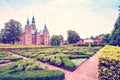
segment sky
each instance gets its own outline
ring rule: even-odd
[[[59,34],[63,35],[66,40],[67,36],[67,31],[70,30],[74,30],[79,34],[81,38],[86,38],[91,36],[95,36],[104,33],[110,33],[114,27],[114,24],[118,16],[118,6],[120,5],[120,1],[118,0],[0,0],[0,29],[5,27],[3,25],[11,19],[13,19],[20,22],[22,25],[22,27],[23,29],[26,24],[26,23],[28,17],[31,23],[32,17],[34,15],[36,23],[36,26],[38,30],[43,30],[45,24],[46,24],[48,29],[51,36],[54,35],[59,35]]]

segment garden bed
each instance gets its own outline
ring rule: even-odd
[[[50,70],[40,67],[40,64],[38,62],[31,60],[22,60],[18,61],[14,63],[7,66],[0,67],[0,80],[22,80],[20,79],[25,80],[64,80],[64,73],[62,71],[56,70]]]

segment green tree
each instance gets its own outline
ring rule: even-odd
[[[20,41],[20,37],[22,32],[21,31],[21,24],[19,22],[12,19],[6,23],[5,24],[5,28],[1,30],[0,37],[0,41],[3,43],[10,43],[14,44],[16,40],[17,41]]]
[[[61,42],[61,40],[60,36],[56,35],[54,35],[51,37],[51,41],[50,42],[52,46],[60,46]]]
[[[80,37],[77,32],[70,30],[68,32],[67,30],[68,37],[67,38],[69,44],[70,42],[70,44],[78,42],[80,39]]]
[[[111,35],[110,40],[110,44],[113,45],[118,46],[116,45],[120,46],[120,12],[119,15],[115,23],[114,28]],[[119,8],[120,8],[120,7],[119,6]]]
[[[111,34],[108,33],[104,35],[102,39],[102,43],[109,44]]]

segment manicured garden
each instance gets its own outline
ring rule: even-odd
[[[0,59],[4,60],[6,59],[8,59],[15,62],[9,65],[0,67],[0,75],[0,80],[34,80],[64,80],[65,74],[64,70],[73,71],[78,67],[86,60],[99,50],[102,47],[75,47],[71,46],[53,47],[43,47],[35,48],[37,47],[27,48],[29,47],[25,48],[19,47],[21,48],[15,48],[16,44],[15,46],[11,48],[7,48],[7,47],[2,49],[2,50],[0,54]],[[50,66],[48,65],[57,66],[59,68],[63,68],[63,70],[61,71],[54,69],[56,70],[52,70],[51,67],[49,71],[49,68],[46,66]],[[12,54],[23,56],[30,59],[22,60],[21,59],[23,58],[18,58],[18,59],[8,52],[14,53]],[[41,62],[46,63],[46,65],[40,65]],[[6,52],[2,52],[3,51],[8,51]],[[40,64],[39,62],[40,60]]]
[[[42,67],[40,65],[38,62],[30,59],[31,60],[20,60],[14,63],[7,66],[4,66],[0,67],[0,80],[63,80],[64,78],[64,73],[62,71],[56,70],[49,70]]]
[[[27,49],[15,51],[16,50],[11,51],[14,53],[28,58],[33,58],[35,59],[43,62],[46,63],[60,67],[70,71],[74,71],[78,66],[90,57],[97,51],[101,48],[99,47],[90,47],[92,48],[88,47],[72,47],[68,46],[70,47],[53,47],[41,48]]]
[[[11,54],[10,54],[7,52],[0,52],[0,64],[2,64],[12,62],[17,61],[22,59],[23,58],[15,57]]]

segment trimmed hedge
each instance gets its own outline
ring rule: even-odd
[[[24,59],[22,58],[0,58],[0,60],[5,60],[16,61]]]
[[[4,75],[0,74],[0,77],[1,75],[0,80],[64,80],[64,73],[60,71],[56,70],[49,70],[51,71],[47,70],[39,70],[35,71],[27,71],[19,72],[12,74],[2,74]]]
[[[64,80],[64,76],[65,76],[63,72],[58,70],[47,70],[40,67],[39,66],[38,62],[31,60],[23,60],[19,61],[15,63],[11,64],[7,66],[4,66],[0,67],[0,80]]]
[[[98,70],[99,68],[98,73],[98,80],[120,80],[120,47],[118,47],[106,45],[105,47],[100,50],[99,59],[99,65]]]
[[[70,71],[74,71],[76,68],[76,66],[70,59],[66,58],[61,58],[65,69],[69,70]]]
[[[80,58],[89,58],[91,56],[87,55],[81,55],[73,56],[73,55],[68,57],[71,59],[75,59]]]
[[[17,61],[23,59],[23,58],[13,56],[13,55],[7,52],[0,52],[0,60],[4,60]]]

